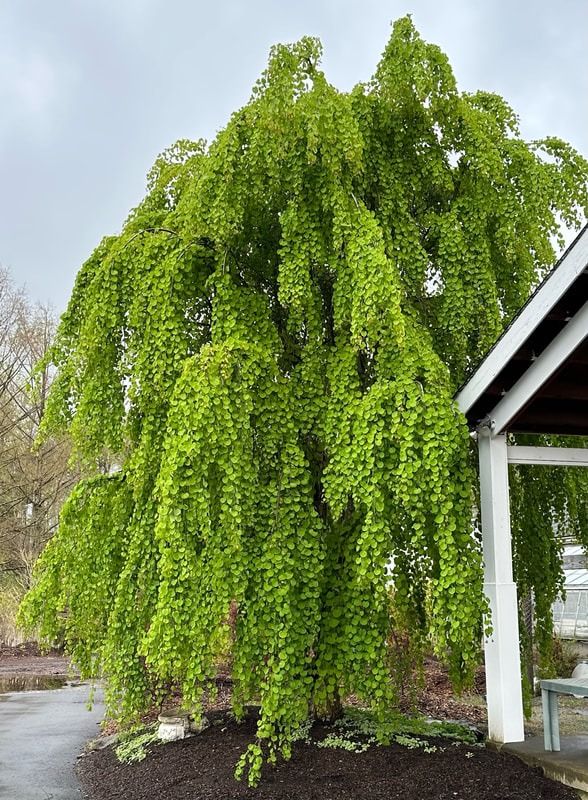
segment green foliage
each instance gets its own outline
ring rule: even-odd
[[[365,752],[370,746],[378,744],[389,744],[394,742],[410,749],[422,748],[424,752],[434,752],[439,749],[421,736],[447,739],[472,745],[478,742],[474,731],[457,723],[432,721],[420,716],[410,717],[386,714],[383,718],[367,711],[358,709],[348,709],[344,716],[333,723],[335,730],[329,733],[322,739],[316,742],[318,747],[335,748],[357,753]],[[310,742],[308,737],[299,736],[305,739]]]
[[[556,678],[569,678],[581,659],[580,653],[576,642],[562,639],[554,634],[552,638],[551,648],[540,660],[538,672],[539,679]]]
[[[385,744],[401,735],[439,737],[470,744],[474,744],[478,741],[476,734],[472,729],[455,722],[431,720],[421,715],[407,716],[400,714],[386,713],[382,715],[369,710],[348,708],[343,717],[334,724],[338,727],[366,737],[373,737],[376,741]]]
[[[119,762],[128,764],[140,762],[146,758],[147,754],[147,749],[151,744],[160,743],[157,732],[157,724],[152,725],[139,727],[118,735],[117,740],[117,744],[114,750]]]
[[[511,511],[515,577],[521,598],[532,592],[535,618],[534,645],[540,653],[542,662],[547,665],[556,654],[551,652],[555,642],[553,635],[552,605],[564,591],[563,554],[564,536],[571,536],[588,550],[588,475],[586,470],[538,466],[510,467]],[[532,437],[519,435],[517,443],[574,447],[583,447],[584,443],[581,437],[536,436]]]
[[[116,474],[88,479],[74,491],[62,515],[60,530],[41,559],[21,619],[51,637],[64,612],[68,645],[83,674],[106,673],[110,712],[130,717],[177,686],[196,709],[226,642],[231,610],[235,713],[250,701],[262,703],[257,737],[238,767],[256,781],[264,757],[288,756],[293,733],[310,712],[327,713],[350,691],[382,712],[394,698],[387,662],[390,623],[386,563],[394,557],[395,604],[405,625],[423,639],[430,636],[458,686],[467,681],[478,658],[484,611],[479,542],[471,534],[475,479],[466,424],[452,401],[453,392],[553,261],[559,219],[577,225],[587,204],[587,163],[562,141],[523,142],[512,110],[496,95],[459,93],[445,55],[420,39],[409,18],[398,20],[374,78],[346,95],[331,87],[319,67],[321,48],[314,38],[275,48],[250,100],[211,144],[180,141],[158,159],[149,176],[147,197],[130,215],[120,236],[105,239],[82,268],[48,360],[58,369],[42,425],[42,435],[68,429],[80,458],[90,466],[106,452],[121,466]],[[534,567],[527,582],[540,581]]]

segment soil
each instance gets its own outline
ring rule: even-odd
[[[255,736],[255,721],[252,717],[240,726],[221,712],[211,714],[213,725],[202,733],[179,742],[152,746],[146,760],[130,765],[119,764],[111,747],[89,754],[80,760],[78,770],[82,785],[91,800],[218,800],[556,800],[576,800],[575,792],[543,777],[540,772],[529,768],[516,758],[483,748],[453,743],[447,740],[429,740],[438,750],[427,753],[422,748],[412,749],[395,744],[388,746],[372,746],[365,752],[357,753],[300,742],[294,745],[291,760],[265,769],[259,787],[252,789],[234,779],[233,772],[236,760]],[[312,732],[313,740],[321,740],[328,731],[328,727],[316,725]]]
[[[483,666],[478,667],[471,690],[465,695],[460,697],[456,695],[451,685],[446,669],[434,657],[426,657],[424,663],[424,670],[422,686],[415,693],[414,697],[406,696],[400,701],[400,709],[408,713],[416,711],[436,719],[448,719],[469,722],[483,729],[486,727],[485,689],[485,670]]]
[[[37,676],[66,676],[71,674],[69,659],[59,650],[53,650],[48,653],[42,654],[37,644],[33,642],[28,642],[15,646],[10,646],[0,643],[0,677],[4,677],[20,675]]]

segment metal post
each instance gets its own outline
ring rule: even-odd
[[[492,436],[489,428],[481,428],[478,438],[480,473],[481,510],[484,563],[484,588],[490,604],[492,628],[492,633],[484,642],[485,654],[489,739],[499,742],[516,742],[524,740],[523,708],[519,646],[519,633],[516,585],[513,580],[508,479],[507,445],[505,435]]]

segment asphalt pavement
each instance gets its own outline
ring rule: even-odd
[[[97,692],[93,710],[89,712],[86,706],[89,695],[89,686],[81,685],[49,690],[0,694],[0,800],[80,800],[83,796],[75,772],[76,759],[88,739],[95,738],[99,733],[99,726],[103,713],[101,695]]]

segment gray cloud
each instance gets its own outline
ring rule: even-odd
[[[37,299],[52,301],[60,311],[64,307],[77,270],[103,235],[118,231],[127,214],[143,195],[146,173],[158,153],[178,138],[210,138],[224,125],[230,113],[247,100],[252,86],[265,64],[269,47],[277,41],[292,41],[305,34],[321,36],[325,49],[324,66],[330,80],[344,90],[371,75],[388,38],[390,21],[410,11],[423,37],[440,45],[448,55],[463,90],[482,88],[502,93],[520,115],[524,136],[560,135],[588,155],[587,92],[588,6],[585,0],[537,1],[414,0],[409,4],[395,0],[320,0],[286,3],[281,0],[217,0],[216,4],[187,0],[52,0],[0,0],[0,259]]]

